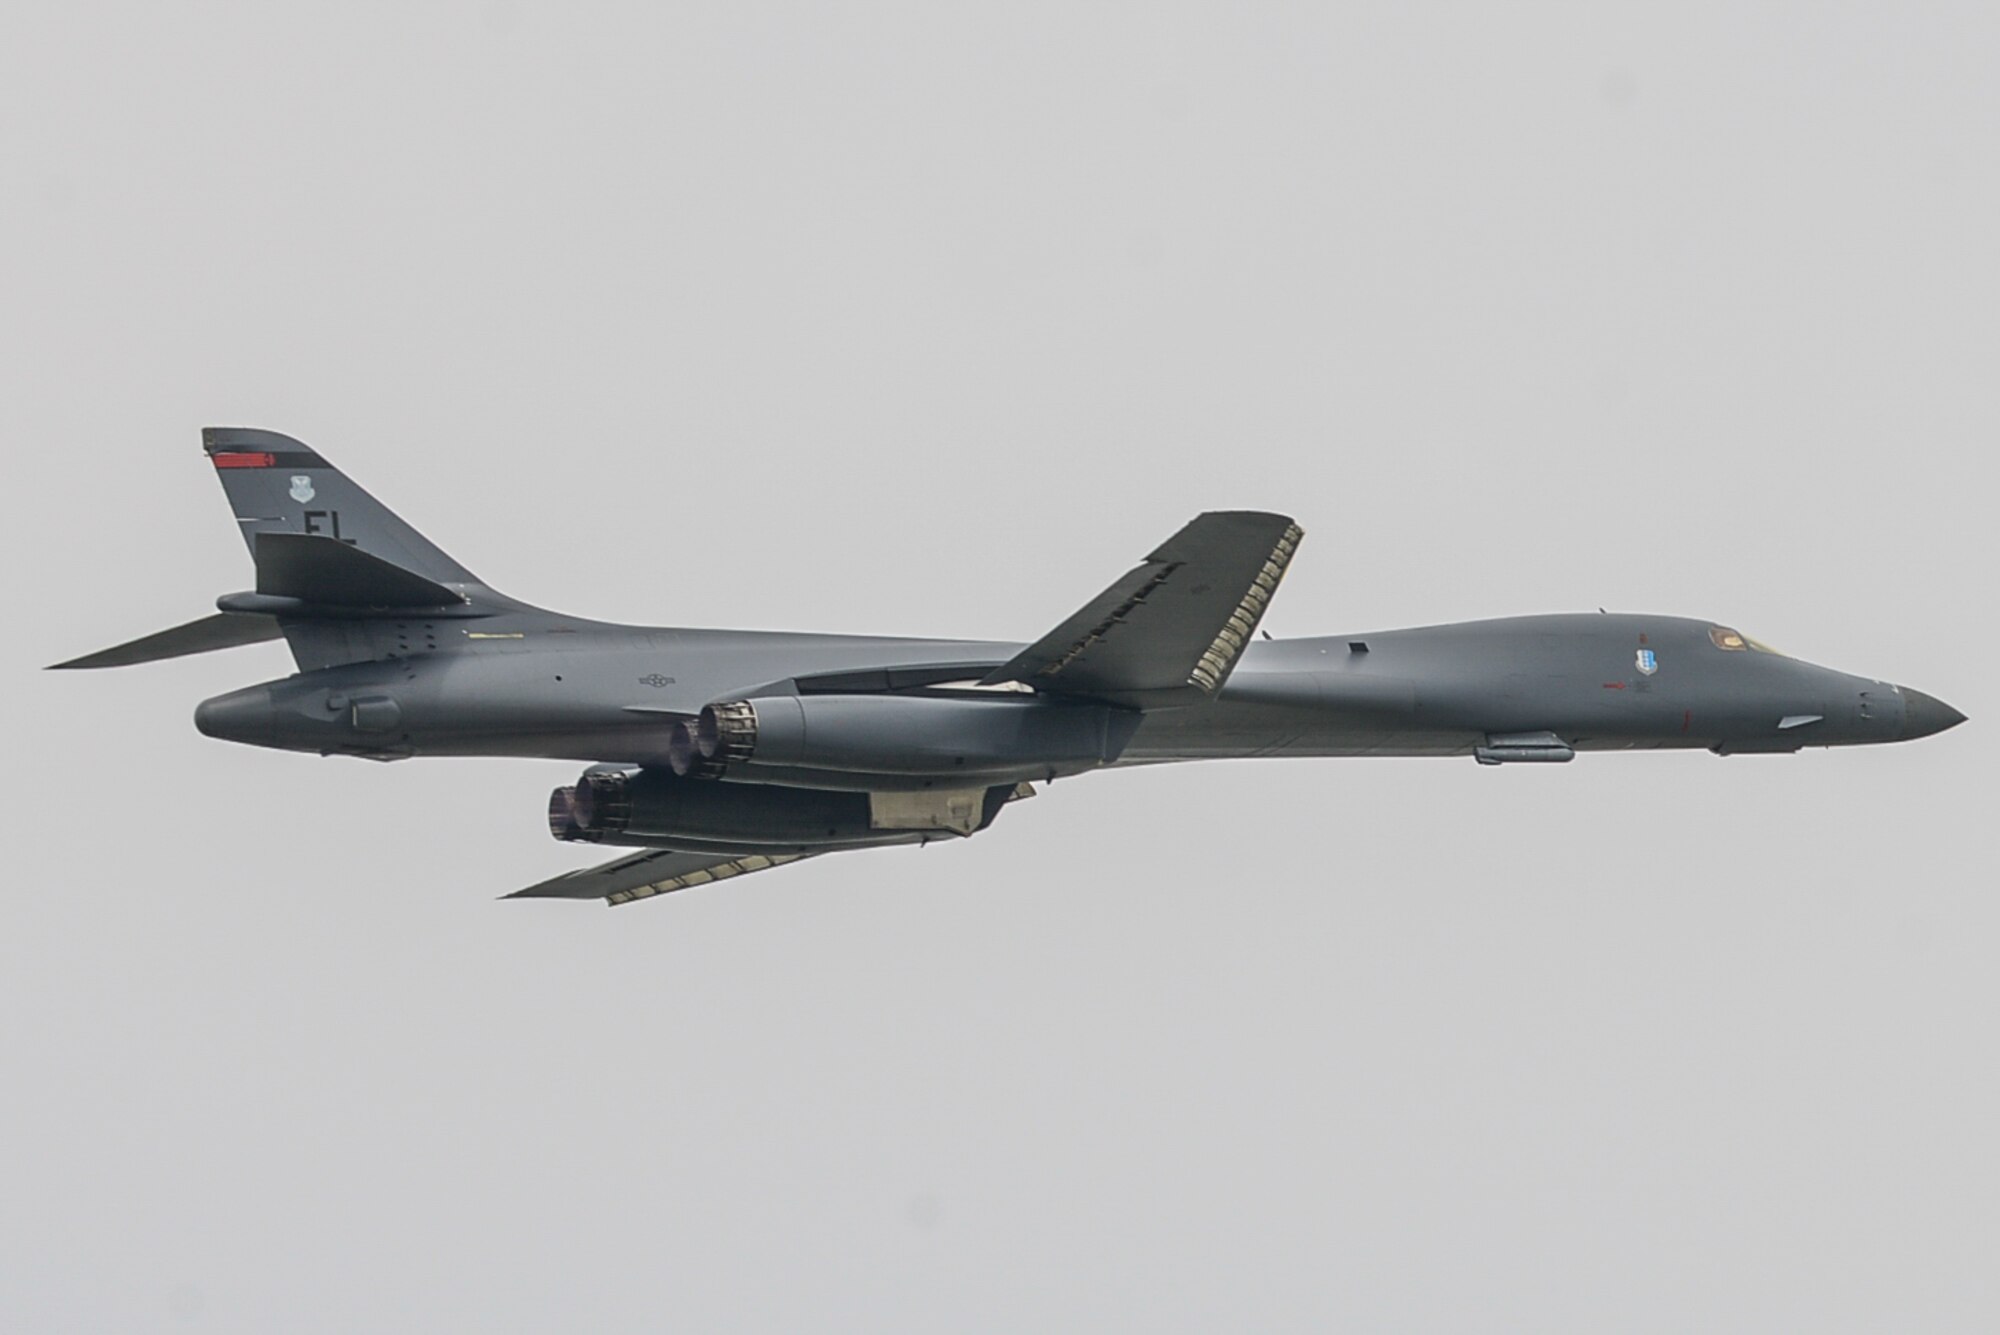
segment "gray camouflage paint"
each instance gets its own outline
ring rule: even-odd
[[[1146,712],[1112,764],[1259,756],[1469,755],[1491,735],[1552,731],[1578,751],[1686,748],[1770,751],[1903,740],[1939,732],[1963,717],[1921,692],[1756,650],[1726,651],[1711,643],[1712,622],[1637,614],[1562,614],[1253,644],[1213,702]],[[325,754],[525,756],[664,765],[671,722],[717,700],[790,692],[797,677],[862,668],[964,665],[966,681],[1018,652],[1019,644],[646,628],[585,622],[525,609],[470,623],[398,621],[397,657],[312,670],[206,701],[195,716],[203,733],[228,740]],[[353,709],[356,701],[393,704],[393,724],[377,727]],[[1649,677],[1634,666],[1639,648],[1651,647],[1659,665]],[[1812,716],[1816,720],[1781,730],[1781,720]]]
[[[1724,754],[1880,743],[1928,736],[1963,721],[1959,712],[1921,692],[1777,654],[1711,621],[1630,613],[1545,615],[1317,638],[1271,640],[1230,633],[1232,668],[1212,695],[1212,673],[1169,690],[1181,668],[1146,654],[1149,644],[1205,645],[1270,546],[1259,593],[1236,609],[1236,632],[1252,626],[1300,536],[1286,517],[1242,512],[1204,516],[1053,633],[1090,625],[1097,686],[1081,695],[1062,692],[1058,666],[1038,676],[1022,668],[1045,644],[642,627],[593,622],[529,607],[490,589],[303,444],[275,433],[222,427],[203,437],[260,571],[257,590],[219,598],[220,615],[61,666],[113,666],[284,635],[302,670],[202,702],[194,722],[209,737],[281,749],[389,760],[422,755],[550,757],[645,774],[655,788],[715,782],[846,793],[985,792],[982,829],[1018,783],[1135,764],[1269,756],[1473,756],[1485,763],[1567,760],[1580,751],[1706,748]],[[708,777],[668,778],[675,727],[722,701],[759,700],[759,743],[767,752]],[[619,841],[666,850],[699,881],[775,862],[717,864],[697,856],[804,855],[822,845],[719,840],[699,833]],[[1172,582],[1177,553],[1195,568],[1224,570],[1217,593],[1202,581],[1178,604],[1151,592]],[[644,868],[613,884],[531,892],[618,899],[691,883],[684,876],[633,890]],[[918,842],[929,834],[895,826],[877,842]],[[788,809],[795,813],[842,800],[798,794]],[[365,605],[370,598],[429,599],[427,607]],[[1041,691],[991,686],[1008,675]],[[1106,673],[1137,685],[1106,690]]]

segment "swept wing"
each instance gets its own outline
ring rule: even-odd
[[[598,865],[569,872],[503,897],[511,898],[601,899],[613,907],[630,902],[792,863],[818,854],[814,852],[779,852],[721,855],[648,850]]]
[[[1303,531],[1287,516],[1262,512],[1206,512],[1190,522],[1131,571],[984,680],[988,685],[1019,681],[1045,692],[1093,697],[1136,706],[1181,703],[1214,695],[1222,686],[1265,611],[1301,539]]]

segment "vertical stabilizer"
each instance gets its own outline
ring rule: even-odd
[[[203,429],[203,447],[216,469],[245,540],[255,556],[260,534],[320,536],[338,540],[434,582],[445,584],[479,585],[477,578],[309,447],[285,435],[260,429],[217,427]]]

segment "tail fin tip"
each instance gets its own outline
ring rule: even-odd
[[[205,427],[202,431],[203,450],[223,468],[231,465],[221,461],[239,456],[269,456],[268,461],[239,463],[235,466],[275,467],[284,465],[325,468],[331,466],[322,456],[301,441],[281,433],[257,428],[235,427]]]

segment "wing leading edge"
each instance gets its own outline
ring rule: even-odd
[[[1300,541],[1303,531],[1287,516],[1261,512],[1209,512],[1196,517],[1136,567],[1039,640],[985,678],[985,685],[1019,681],[1043,690],[1141,704],[1193,693],[1209,697],[1220,689],[1267,608]]]

